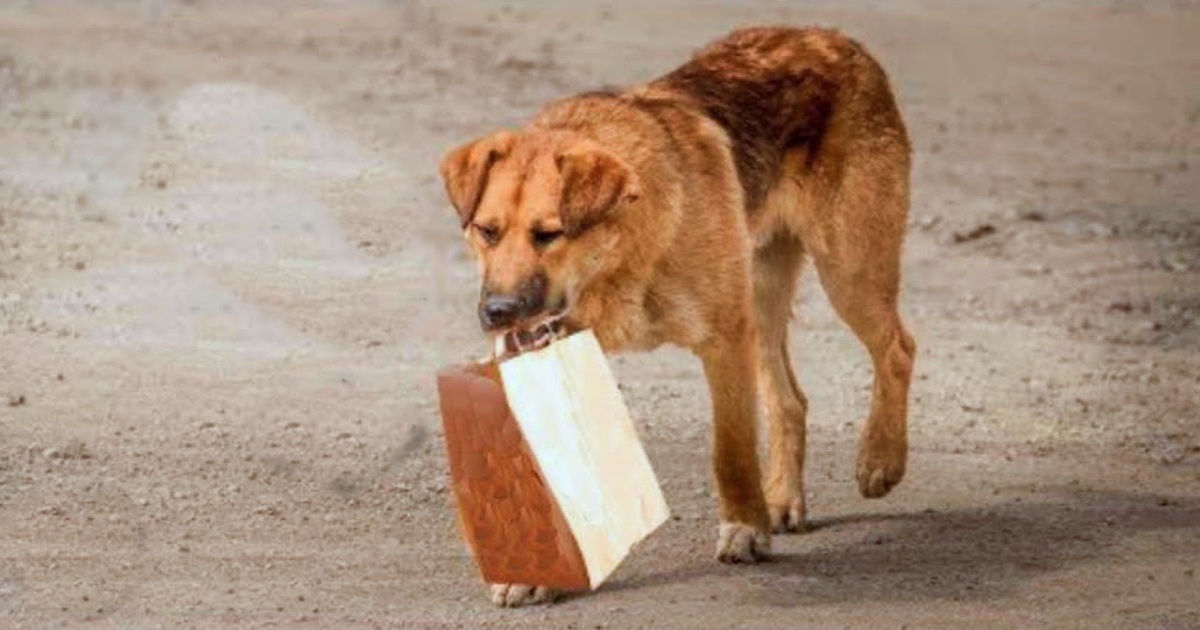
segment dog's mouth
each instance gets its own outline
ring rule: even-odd
[[[563,308],[556,311],[545,313],[498,332],[495,337],[496,356],[512,355],[542,349],[557,339],[568,336],[575,331],[567,319],[569,309]]]

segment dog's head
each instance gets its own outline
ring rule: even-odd
[[[482,282],[478,313],[484,331],[495,332],[524,326],[549,318],[567,317],[582,288],[601,271],[617,236],[612,220],[621,207],[634,202],[641,196],[637,178],[628,165],[593,141],[565,132],[539,130],[521,133],[501,131],[456,148],[444,157],[440,171],[450,200],[457,211],[466,239],[479,258]]]

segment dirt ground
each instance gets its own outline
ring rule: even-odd
[[[865,627],[1200,627],[1200,4],[1177,2],[903,2],[893,3],[608,2],[603,4],[7,2],[0,6],[0,627]],[[802,297],[791,350],[810,401],[810,533],[776,538],[773,563],[731,568],[712,561],[717,522],[708,461],[708,401],[699,363],[678,349],[615,359],[616,370],[674,514],[597,593],[527,610],[494,610],[455,526],[432,380],[438,367],[485,351],[473,312],[477,284],[435,174],[441,152],[474,134],[524,119],[541,101],[575,91],[647,80],[683,61],[690,50],[738,25],[773,22],[836,25],[867,44],[891,74],[916,147],[913,215],[905,262],[904,311],[919,342],[908,478],[885,500],[863,501],[853,483],[855,441],[870,395],[870,362],[810,281]]]

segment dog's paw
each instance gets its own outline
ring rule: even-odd
[[[557,594],[555,590],[545,587],[518,584],[491,584],[491,599],[496,606],[513,608],[554,602]]]
[[[716,556],[719,561],[732,564],[743,563],[755,563],[768,557],[770,552],[770,534],[752,526],[740,523],[732,523],[722,522],[719,527],[719,533]]]
[[[803,496],[779,502],[768,501],[768,509],[772,532],[781,534],[802,532],[806,530],[806,510]]]
[[[861,495],[866,498],[879,498],[888,494],[892,488],[900,482],[905,473],[907,449],[903,443],[896,445],[891,444],[879,445],[866,438],[861,446],[857,463],[857,480]]]

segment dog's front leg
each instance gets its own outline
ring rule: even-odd
[[[490,584],[490,590],[491,598],[494,604],[501,607],[514,608],[553,602],[558,596],[558,591],[545,587],[517,584]]]
[[[713,463],[721,504],[720,509],[721,521],[716,555],[720,561],[730,563],[752,563],[768,556],[770,543],[768,512],[761,487],[761,473],[757,457],[755,340],[750,325],[734,327],[740,334],[720,335],[716,341],[697,350],[704,364],[714,409],[713,428],[714,434]]]

